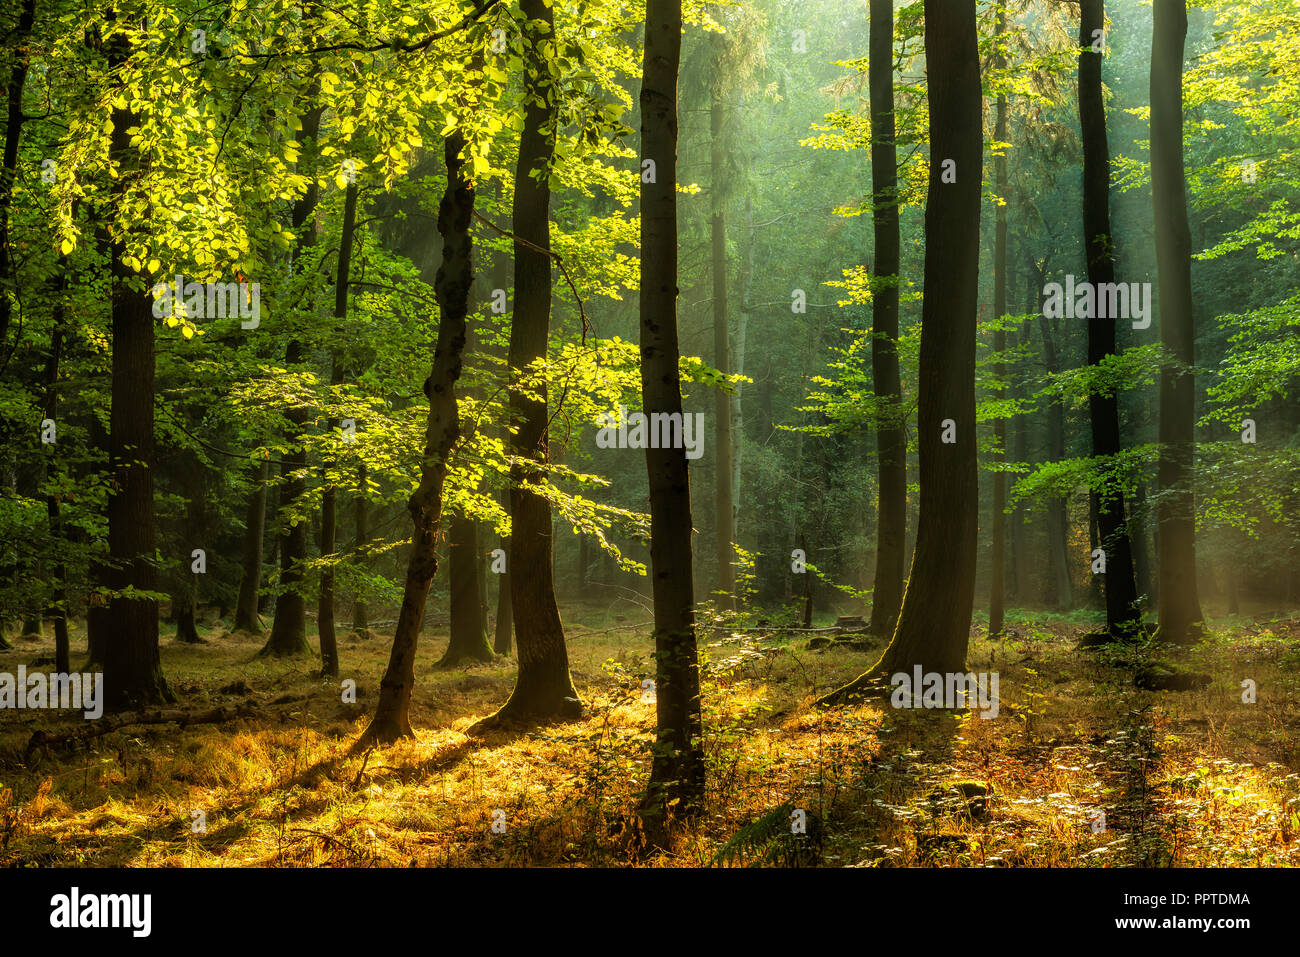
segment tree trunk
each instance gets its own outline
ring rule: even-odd
[[[66,256],[61,256],[50,351],[44,374],[46,390],[43,411],[44,418],[57,421],[59,376],[66,317],[65,299],[69,264]],[[67,622],[67,572],[65,563],[61,557],[53,564],[54,592],[47,613],[53,622],[55,635],[55,673],[67,674],[71,671],[69,636]],[[59,494],[46,494],[46,508],[51,543],[61,544],[66,540],[61,518],[61,499]],[[50,470],[47,462],[45,472],[48,480]],[[47,448],[52,456],[53,446]]]
[[[1069,524],[1066,498],[1052,497],[1048,503],[1048,535],[1050,562],[1053,574],[1055,604],[1060,611],[1073,607],[1073,592],[1071,582],[1068,549],[1068,532]],[[1052,462],[1061,461],[1065,456],[1064,433],[1064,405],[1059,395],[1054,395],[1048,405],[1048,459]],[[1054,332],[1048,319],[1040,314],[1040,330],[1042,334],[1045,366],[1048,373],[1054,374],[1060,371],[1060,362],[1056,349]]]
[[[652,769],[640,810],[653,843],[662,843],[669,817],[691,818],[701,811],[705,786],[699,677],[695,630],[691,540],[692,523],[688,465],[684,448],[646,448],[651,523],[651,572],[653,584],[657,728]],[[654,163],[653,183],[641,178],[640,338],[642,393],[646,414],[682,415],[677,320],[678,271],[677,178],[677,89],[682,27],[681,0],[647,0],[641,107],[641,155]]]
[[[1191,242],[1187,213],[1183,154],[1182,75],[1187,19],[1185,0],[1155,0],[1150,85],[1150,145],[1161,341],[1178,365],[1161,367],[1158,480],[1161,492],[1157,506],[1160,639],[1185,645],[1199,639],[1203,625],[1196,580],[1195,506],[1192,483],[1195,455],[1194,321],[1190,265]]]
[[[435,280],[435,293],[440,310],[439,332],[427,392],[430,404],[420,484],[407,504],[414,526],[401,606],[388,666],[382,679],[375,716],[357,744],[383,744],[414,735],[408,715],[415,677],[414,664],[429,588],[437,569],[437,551],[441,530],[443,490],[449,467],[448,458],[460,434],[455,384],[461,373],[470,290],[473,281],[472,240],[469,232],[475,192],[465,173],[462,152],[466,141],[456,130],[443,142],[448,183],[439,208],[438,229],[443,238],[443,258]]]
[[[1092,50],[1094,33],[1105,28],[1104,0],[1081,0],[1079,80],[1078,92],[1083,151],[1083,214],[1088,264],[1088,278],[1094,289],[1114,281],[1115,268],[1109,208],[1110,174],[1108,139],[1102,85],[1103,54]],[[1117,638],[1132,637],[1134,624],[1140,621],[1130,539],[1122,490],[1106,464],[1101,465],[1106,471],[1103,486],[1094,494],[1098,536],[1107,562],[1104,578],[1108,633]],[[1118,395],[1092,393],[1089,398],[1093,456],[1103,463],[1112,462],[1121,450]],[[1097,366],[1116,351],[1116,316],[1104,315],[1099,296],[1097,315],[1088,322],[1089,364]]]
[[[327,563],[322,566],[318,605],[318,631],[322,664],[322,675],[332,677],[339,676],[338,648],[335,621],[335,569],[331,562],[337,548],[337,495],[335,487],[326,482],[322,491],[320,554]],[[355,183],[349,183],[346,189],[335,285],[335,302],[334,317],[341,326],[347,319],[350,266],[356,210],[357,190]],[[332,359],[331,386],[338,386],[344,382],[343,368],[337,353]],[[329,426],[332,433],[338,426],[338,419],[330,419]]]
[[[241,565],[242,571],[233,630],[261,633],[262,628],[258,612],[258,601],[262,573],[267,491],[270,475],[270,459],[265,459],[256,469],[253,479],[254,487],[247,500]]]
[[[712,36],[715,52],[711,80],[710,128],[711,204],[712,301],[715,367],[726,374],[730,367],[728,316],[725,200],[724,182],[725,150],[722,133],[724,106],[722,91],[725,78],[721,51],[725,42],[720,33]],[[717,607],[724,611],[735,610],[734,515],[731,434],[731,398],[719,388],[715,398],[715,548]]]
[[[156,591],[153,485],[154,439],[154,319],[148,281],[125,264],[126,237],[119,227],[110,246],[112,351],[109,460],[112,477],[107,501],[109,561],[105,582],[114,590]],[[104,621],[103,664],[106,710],[120,710],[175,701],[161,670],[158,644],[159,632],[157,600],[118,594],[111,598]],[[124,106],[112,110],[113,129],[110,139],[110,163],[119,173],[113,181],[113,210],[125,210],[140,161],[137,149],[131,143],[129,130],[139,124],[139,116]],[[119,72],[127,63],[129,46],[126,36],[118,33],[109,46],[109,68]]]
[[[29,64],[29,54],[25,48],[32,32],[35,18],[35,0],[24,0],[12,33],[6,38],[15,54],[6,90],[7,113],[3,154],[3,165],[0,169],[0,354],[3,354],[11,315],[9,291],[12,282],[9,226],[14,184],[16,175],[22,126],[27,118],[23,111],[23,95]]]
[[[867,692],[879,677],[920,665],[925,672],[964,673],[974,595],[978,528],[978,472],[974,386],[982,152],[981,85],[977,45],[975,3],[925,0],[925,44],[929,80],[931,163],[925,219],[925,257],[918,414],[920,505],[916,549],[899,619],[893,638],[880,660],[858,679],[820,699],[822,705],[839,703]],[[955,422],[957,443],[942,443],[945,419]],[[955,161],[956,182],[944,183],[946,159]]]
[[[906,436],[901,407],[901,381],[897,348],[899,313],[900,230],[897,193],[897,159],[893,89],[893,0],[872,0],[870,7],[870,45],[869,78],[871,117],[874,245],[875,257],[873,304],[872,375],[877,400],[889,403],[877,423],[877,462],[879,482],[876,561],[869,632],[879,636],[893,636],[902,600],[906,558],[907,496],[907,461]]]
[[[448,546],[450,605],[450,638],[448,648],[436,667],[454,667],[466,661],[488,662],[493,660],[494,654],[488,641],[482,617],[483,597],[480,588],[480,570],[483,564],[478,542],[478,523],[463,515],[457,515],[450,522]]]
[[[530,390],[536,398],[512,388],[510,396],[511,419],[519,425],[511,443],[513,453],[523,460],[511,468],[511,533],[508,566],[519,662],[517,681],[509,699],[494,718],[527,721],[578,715],[582,709],[570,675],[565,638],[554,591],[551,507],[544,497],[522,486],[542,479],[549,452],[546,382],[541,380]],[[553,37],[554,11],[544,0],[521,0],[521,9],[529,24],[525,31],[525,119],[517,168],[513,222],[515,233],[515,298],[508,361],[512,375],[521,376],[533,361],[546,355],[551,309],[551,258],[543,251],[550,249],[549,208],[550,203],[549,172],[554,153],[555,105],[543,48]],[[546,26],[540,30],[532,25],[539,21]]]
[[[357,562],[364,565],[367,560],[364,552],[370,541],[368,504],[365,493],[367,477],[365,463],[358,465],[358,493],[354,500],[355,549]],[[354,631],[363,634],[369,630],[368,613],[368,604],[363,595],[356,595],[353,600],[352,625]]]
[[[307,557],[307,527],[305,522],[291,516],[291,512],[306,492],[307,451],[300,443],[310,413],[306,408],[294,407],[285,414],[290,423],[289,449],[282,455],[280,505],[282,526],[279,534],[280,567],[280,593],[277,599],[270,635],[260,654],[278,657],[312,654],[306,636],[306,601],[302,590],[304,579],[303,565]],[[316,240],[314,215],[318,199],[318,188],[314,176],[309,176],[306,192],[294,205],[292,220],[298,250],[314,245]],[[303,143],[317,139],[322,108],[315,108],[304,114],[300,139]],[[293,369],[302,359],[302,344],[295,337],[286,347],[286,367]]]
[[[1005,610],[1006,508],[1007,493],[1006,474],[1001,468],[1006,460],[1007,426],[1005,417],[999,416],[994,422],[995,450],[992,457],[998,469],[993,474],[991,529],[990,586],[988,636],[999,637],[1004,629]],[[1001,324],[1007,311],[1007,224],[1008,166],[1005,147],[1000,147],[995,159],[995,190],[1001,202],[996,206],[995,219],[994,280],[994,319],[996,324],[993,334],[992,348],[995,355],[992,372],[998,397],[1003,395],[1005,368],[1002,356],[1006,348],[1006,336]],[[1007,98],[1003,92],[996,97],[995,139],[1004,144],[1008,139],[1008,121]],[[1006,31],[1006,9],[998,8],[996,35],[999,42]],[[1006,69],[1006,59],[1000,49],[995,56],[996,70]]]

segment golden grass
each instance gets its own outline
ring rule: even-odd
[[[967,712],[895,711],[885,701],[818,713],[810,702],[875,660],[872,651],[805,651],[803,640],[705,639],[705,710],[709,790],[706,814],[680,832],[672,852],[638,856],[633,809],[648,772],[655,706],[641,700],[640,680],[651,670],[647,630],[615,630],[594,609],[574,608],[569,612],[571,667],[588,713],[581,721],[470,740],[463,731],[506,700],[513,680],[513,661],[436,672],[446,635],[426,634],[420,652],[413,716],[418,738],[358,757],[347,753],[367,719],[388,653],[387,639],[342,641],[343,677],[357,680],[358,705],[343,704],[338,686],[309,676],[315,662],[259,660],[257,636],[209,633],[210,645],[163,644],[163,668],[188,707],[257,700],[259,713],[222,726],[136,727],[107,734],[77,753],[55,748],[22,763],[31,732],[81,720],[24,712],[0,712],[0,865],[252,866],[521,866],[698,865],[708,863],[741,829],[784,805],[805,810],[809,835],[760,834],[728,859],[842,866],[1267,866],[1300,864],[1300,790],[1297,707],[1300,619],[1237,624],[1191,652],[1185,666],[1215,676],[1204,692],[1151,693],[1131,687],[1131,661],[1073,649],[1079,628],[1059,619],[1036,618],[1001,643],[973,635],[968,666],[999,673],[1002,707],[992,721]],[[0,654],[0,672],[52,651],[48,639]],[[1257,703],[1242,703],[1240,683],[1248,677],[1257,683]],[[1104,810],[1106,828],[1094,834],[1088,815]],[[952,785],[961,782],[988,795],[975,800]],[[767,854],[785,841],[799,854]],[[197,810],[207,819],[203,833],[193,830]]]

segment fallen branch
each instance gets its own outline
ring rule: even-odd
[[[182,727],[189,725],[220,723],[255,713],[259,710],[256,704],[244,702],[234,707],[219,707],[201,711],[178,709],[138,712],[134,714],[99,720],[81,727],[55,732],[36,730],[29,740],[24,753],[24,761],[30,763],[31,756],[36,749],[73,742],[82,743],[124,727],[136,725],[151,725],[175,723]]]

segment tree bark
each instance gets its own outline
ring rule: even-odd
[[[901,381],[897,348],[899,317],[900,230],[897,191],[897,159],[893,83],[893,0],[872,0],[870,7],[870,33],[869,86],[871,117],[874,250],[875,256],[873,303],[872,371],[876,401],[888,403],[877,423],[878,499],[876,561],[869,631],[876,636],[893,636],[902,600],[906,559],[907,495],[906,435],[901,410]]]
[[[692,524],[688,466],[684,448],[646,448],[651,521],[651,573],[653,583],[657,729],[651,773],[639,811],[653,842],[662,843],[669,817],[691,818],[701,811],[705,785],[699,676],[695,629],[691,541]],[[682,414],[677,321],[678,272],[677,175],[677,90],[682,28],[681,0],[647,0],[641,107],[641,155],[655,164],[654,182],[641,179],[640,339],[642,392],[646,414]]]
[[[479,548],[478,523],[463,515],[456,515],[450,522],[448,546],[450,605],[450,638],[448,646],[437,667],[453,667],[468,661],[488,662],[493,660],[494,654],[488,641],[482,616],[483,600],[480,572],[483,563]]]
[[[1007,483],[1006,474],[1001,468],[1006,459],[1007,426],[1005,417],[1000,416],[994,420],[995,450],[992,458],[998,469],[993,474],[991,529],[990,588],[988,636],[995,637],[1002,635],[1005,620],[1006,518]],[[1008,166],[1005,145],[995,157],[995,190],[1000,200],[995,213],[994,283],[994,319],[996,324],[993,334],[992,348],[995,355],[992,371],[998,395],[1003,395],[1005,368],[1002,356],[1006,348],[1006,336],[1001,324],[1007,311],[1007,225]],[[1008,105],[1005,93],[999,93],[996,99],[995,139],[1002,143],[1008,141]],[[998,8],[996,37],[999,44],[1006,32],[1006,9]],[[995,55],[995,68],[1002,71],[1007,67],[1005,57],[1000,47]]]
[[[267,498],[267,487],[270,475],[270,460],[264,460],[255,470],[253,491],[249,494],[246,508],[241,565],[242,571],[233,630],[260,633],[262,629],[258,611],[258,600],[261,582],[263,559],[263,547]]]
[[[1048,503],[1048,536],[1050,561],[1053,574],[1055,603],[1059,610],[1066,610],[1072,607],[1074,602],[1069,566],[1068,545],[1068,518],[1067,503],[1064,498],[1053,496]],[[1055,462],[1062,460],[1065,454],[1064,435],[1064,405],[1059,395],[1054,395],[1049,402],[1048,415],[1048,461]],[[1042,334],[1045,366],[1049,374],[1060,372],[1060,363],[1055,343],[1055,336],[1049,320],[1040,314],[1040,330]]]
[[[519,664],[515,688],[492,722],[543,720],[561,716],[576,717],[582,709],[570,675],[565,638],[554,591],[552,519],[549,501],[524,485],[542,480],[549,455],[547,388],[544,379],[530,388],[535,398],[515,388],[510,393],[511,419],[518,424],[511,450],[523,460],[511,468],[511,533],[508,564]],[[517,165],[513,223],[515,234],[515,298],[508,361],[512,376],[524,375],[535,360],[546,356],[551,310],[551,259],[545,251],[550,249],[549,182],[555,142],[555,108],[547,53],[554,41],[554,11],[544,0],[521,0],[521,9],[529,24],[525,31],[525,122]],[[540,31],[533,23],[546,24]]]
[[[335,622],[335,573],[333,564],[322,565],[318,605],[318,630],[323,676],[339,677],[338,649]],[[357,190],[355,183],[349,183],[346,189],[335,285],[335,302],[334,317],[341,325],[347,318],[351,255],[356,214]],[[337,547],[337,494],[334,486],[326,482],[322,491],[321,528],[320,549],[322,560],[331,562]],[[332,360],[331,385],[341,385],[344,380],[343,367],[339,358],[336,354]],[[338,425],[337,419],[331,419],[329,424],[331,433]]]
[[[294,407],[285,414],[290,423],[289,448],[282,456],[280,502],[282,521],[289,524],[281,527],[279,538],[280,564],[280,593],[277,599],[270,635],[260,654],[280,657],[312,654],[306,636],[306,601],[302,590],[304,578],[303,566],[307,556],[307,527],[305,522],[291,517],[289,513],[306,493],[307,450],[299,444],[310,415],[308,409]],[[306,192],[294,205],[292,220],[298,251],[316,243],[314,215],[318,200],[318,187],[314,177],[309,177]],[[302,143],[317,139],[322,109],[318,107],[308,111],[303,118],[301,136]],[[286,347],[286,367],[293,368],[302,360],[302,345],[295,337]]]
[[[1161,340],[1178,365],[1162,367],[1160,379],[1158,525],[1159,624],[1161,641],[1188,645],[1200,637],[1203,625],[1196,578],[1195,505],[1192,484],[1195,455],[1194,319],[1190,267],[1191,241],[1186,205],[1186,188],[1183,154],[1182,76],[1187,17],[1185,0],[1154,0],[1153,37],[1150,77],[1150,123],[1151,165]]]
[[[1103,53],[1092,50],[1093,35],[1105,27],[1104,0],[1081,0],[1078,96],[1083,150],[1083,213],[1089,280],[1095,288],[1114,282],[1115,267],[1109,208],[1110,174],[1108,139],[1102,85]],[[1115,638],[1132,637],[1135,624],[1140,622],[1131,546],[1122,490],[1107,466],[1121,450],[1118,394],[1094,394],[1089,397],[1093,454],[1105,471],[1102,487],[1094,493],[1098,536],[1106,561],[1104,584],[1108,632]],[[1098,366],[1116,351],[1116,316],[1105,315],[1100,296],[1098,314],[1088,322],[1089,364]]]
[[[367,471],[364,463],[358,466],[358,493],[354,500],[355,551],[358,563],[363,564],[367,561],[364,552],[370,541],[368,501],[365,494]],[[368,611],[368,604],[363,595],[356,595],[353,599],[352,627],[355,632],[363,634],[369,630]]]
[[[3,164],[0,168],[0,355],[3,354],[11,316],[9,289],[12,281],[9,224],[22,128],[27,117],[23,111],[23,94],[29,67],[29,58],[24,48],[32,32],[35,18],[35,0],[24,0],[12,34],[7,38],[16,53],[6,88],[7,113],[3,154]]]
[[[975,3],[925,0],[925,45],[929,79],[931,163],[925,219],[925,253],[918,419],[920,503],[916,548],[899,620],[892,640],[878,662],[851,683],[823,697],[818,704],[831,705],[868,693],[880,677],[920,665],[925,672],[964,673],[974,597],[979,508],[974,385],[979,235],[983,139]],[[945,418],[956,423],[956,443],[942,443]],[[945,160],[956,161],[955,182],[944,183]]]
[[[107,502],[109,561],[105,582],[114,590],[104,621],[103,663],[105,708],[111,711],[175,701],[160,665],[158,606],[156,598],[119,594],[126,589],[151,592],[156,590],[153,484],[154,442],[154,320],[147,280],[122,262],[126,252],[125,233],[120,224],[110,245],[112,350],[109,461],[112,478]],[[131,143],[129,129],[138,125],[139,116],[124,106],[112,110],[113,130],[110,137],[110,162],[118,173],[112,187],[115,211],[126,210],[129,190],[141,161],[137,150]],[[119,33],[109,45],[109,67],[120,71],[128,60],[128,41]]]
[[[710,86],[711,252],[714,365],[725,374],[730,367],[728,315],[725,194],[725,147],[722,134],[724,116],[722,52],[724,41],[720,33],[711,37],[715,51]],[[715,398],[715,547],[717,607],[724,611],[735,610],[734,525],[731,420],[731,400],[727,393],[719,389]]]
[[[357,745],[387,744],[403,737],[414,737],[409,714],[415,677],[414,664],[429,588],[437,569],[437,549],[441,533],[443,490],[449,467],[448,458],[460,434],[455,385],[461,373],[466,337],[466,319],[473,276],[472,239],[469,231],[474,203],[474,189],[465,172],[462,152],[466,143],[459,131],[453,131],[443,143],[448,183],[440,204],[438,229],[443,238],[443,258],[435,280],[435,294],[440,310],[439,332],[427,392],[430,404],[421,482],[407,504],[414,526],[400,610],[388,666],[382,680],[375,715]]]

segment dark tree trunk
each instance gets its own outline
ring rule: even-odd
[[[1088,277],[1094,288],[1114,282],[1115,269],[1109,207],[1110,171],[1107,128],[1102,87],[1102,53],[1091,50],[1093,34],[1105,28],[1104,0],[1082,0],[1080,25],[1079,96],[1083,155],[1084,230],[1088,261]],[[1123,495],[1117,480],[1103,463],[1107,479],[1094,496],[1098,536],[1107,562],[1104,578],[1108,633],[1117,638],[1129,636],[1140,616]],[[1121,449],[1118,395],[1093,393],[1089,399],[1092,434],[1092,454],[1102,463],[1112,462]],[[1096,366],[1116,352],[1116,316],[1098,315],[1088,321],[1089,364]]]
[[[725,80],[722,53],[726,41],[719,33],[712,36],[715,52],[711,80],[710,124],[712,291],[714,354],[715,367],[723,372],[730,372],[727,284],[725,191],[725,149],[722,133],[724,106],[722,91]],[[715,397],[715,548],[717,608],[729,611],[735,608],[735,578],[733,543],[735,536],[732,479],[731,399],[727,393],[719,389]]]
[[[358,486],[359,492],[354,501],[355,549],[358,563],[364,564],[366,560],[364,553],[370,540],[368,503],[365,494],[367,471],[364,464],[359,464],[358,469]],[[356,595],[353,601],[352,626],[355,631],[363,634],[369,630],[368,613],[368,605],[363,595]]]
[[[511,469],[511,524],[508,570],[519,663],[516,684],[508,701],[496,715],[496,720],[527,721],[578,715],[582,709],[570,675],[564,632],[555,598],[551,507],[544,497],[523,487],[523,483],[540,480],[549,452],[546,382],[541,381],[530,390],[534,397],[512,388],[510,396],[511,419],[518,425],[511,444],[514,454],[530,464],[518,463]],[[517,168],[513,222],[515,234],[515,298],[508,359],[511,374],[518,376],[547,351],[551,307],[551,259],[545,251],[550,249],[549,210],[550,203],[549,172],[554,154],[555,95],[542,49],[542,38],[554,36],[554,11],[542,0],[521,0],[521,11],[531,24],[539,21],[547,26],[540,31],[530,25],[525,31],[525,117]]]
[[[1146,522],[1146,485],[1138,485],[1134,499],[1135,507],[1134,514],[1130,517],[1129,532],[1132,545],[1136,591],[1144,607],[1151,608],[1152,584]]]
[[[906,437],[901,409],[901,381],[897,348],[899,309],[900,230],[897,193],[897,159],[893,89],[893,0],[870,0],[869,77],[872,141],[873,224],[875,253],[872,358],[873,387],[878,400],[889,404],[877,423],[877,458],[879,485],[875,574],[869,631],[877,636],[892,636],[901,606],[905,576],[907,512]]]
[[[1005,611],[1006,508],[1007,494],[1006,474],[1000,467],[1005,464],[1007,435],[1006,418],[1000,416],[994,421],[995,450],[992,456],[999,469],[993,473],[991,529],[990,588],[988,635],[993,638],[1001,635],[1004,629]],[[992,369],[997,395],[1001,397],[1004,386],[1005,367],[1002,356],[1006,348],[1006,336],[1001,324],[1007,311],[1007,213],[1006,200],[1009,190],[1006,148],[1002,147],[995,157],[995,191],[1002,201],[997,205],[995,215],[994,282],[994,318],[996,325],[993,335],[992,347],[996,357]],[[996,100],[995,139],[1004,144],[1008,139],[1008,110],[1006,95],[1000,92]],[[1006,30],[1006,10],[1000,7],[997,18],[996,35],[1000,41]],[[1001,50],[995,56],[996,69],[1003,70],[1007,65]]]
[[[684,448],[647,448],[646,455],[651,519],[651,558],[655,627],[657,732],[651,774],[640,809],[653,843],[662,843],[670,815],[687,819],[701,812],[705,781],[698,662],[695,631],[691,541],[692,522],[688,466]],[[678,270],[677,243],[677,89],[682,27],[681,0],[647,0],[642,88],[640,93],[642,157],[655,163],[654,182],[641,183],[640,341],[643,400],[646,414],[682,415],[677,320]]]
[[[1012,558],[1010,582],[1011,592],[1017,602],[1022,603],[1028,599],[1028,576],[1031,565],[1029,555],[1023,505],[1016,504],[1009,521],[1010,554]],[[1013,458],[1018,463],[1028,463],[1028,415],[1020,414],[1015,417],[1013,428]],[[1027,322],[1021,328],[1017,341],[1019,351],[1024,355],[1030,344],[1030,327]],[[1026,393],[1025,382],[1027,374],[1023,372],[1015,376],[1014,396],[1023,399]]]
[[[1054,587],[1053,594],[1057,608],[1063,610],[1071,608],[1074,602],[1071,581],[1068,548],[1068,515],[1066,498],[1052,497],[1048,503],[1048,540]],[[1054,395],[1049,402],[1048,415],[1048,459],[1052,462],[1061,461],[1065,455],[1064,430],[1064,406],[1060,395]],[[1054,374],[1060,372],[1060,362],[1056,349],[1054,332],[1048,319],[1040,315],[1040,330],[1042,334],[1045,366],[1048,373]]]
[[[270,476],[270,460],[265,460],[257,468],[253,477],[254,486],[248,497],[245,516],[245,529],[243,537],[242,570],[233,630],[260,633],[262,629],[258,611],[258,600],[261,582],[263,559],[263,548],[268,484]]]
[[[287,411],[286,416],[290,423],[288,439],[289,448],[282,456],[280,496],[281,525],[279,539],[280,565],[280,593],[277,599],[270,635],[260,654],[280,657],[312,654],[306,636],[306,601],[303,592],[304,566],[307,556],[307,524],[291,516],[291,512],[306,492],[307,455],[300,441],[311,412],[307,408],[296,407]],[[292,223],[299,251],[316,243],[314,215],[318,200],[318,188],[314,177],[309,176],[306,192],[294,205]],[[322,108],[315,108],[304,114],[300,142],[317,139]],[[297,338],[290,340],[286,349],[286,366],[292,369],[302,361],[302,345]]]
[[[110,246],[112,353],[109,459],[112,478],[107,502],[109,558],[106,580],[112,590],[156,591],[153,491],[154,435],[154,320],[148,280],[122,262],[126,252],[125,234],[119,228]],[[103,664],[106,710],[116,710],[175,701],[163,676],[159,654],[158,601],[118,594],[110,600],[104,621]],[[113,209],[124,210],[140,159],[131,143],[129,129],[138,125],[139,116],[124,107],[112,111],[113,130],[110,139],[110,161],[116,172]],[[119,33],[110,44],[109,61],[111,69],[122,70],[128,59],[128,40]]]
[[[338,677],[339,671],[338,649],[335,622],[335,573],[333,564],[328,563],[322,566],[318,606],[318,629],[323,676]],[[335,286],[335,303],[334,316],[341,326],[346,320],[353,234],[356,214],[357,186],[352,182],[346,189]],[[322,491],[320,553],[327,562],[337,549],[337,495],[334,486],[326,482]],[[332,360],[331,385],[337,386],[343,383],[343,367],[337,354]],[[332,418],[329,423],[331,432],[338,427],[338,421]]]
[[[43,411],[44,418],[57,421],[59,376],[66,317],[65,295],[67,288],[68,259],[64,255],[60,260],[50,353],[45,368],[44,379],[46,390]],[[53,600],[47,612],[53,622],[55,635],[55,672],[65,674],[71,672],[69,635],[67,621],[67,574],[65,562],[60,557],[53,566],[54,584]],[[61,497],[57,494],[50,493],[45,496],[51,542],[60,547],[65,541],[61,515]],[[47,463],[46,473],[47,479],[50,471]],[[47,447],[52,455],[54,447]]]
[[[482,616],[483,596],[480,589],[482,560],[479,549],[478,524],[473,519],[458,514],[450,522],[448,546],[450,605],[450,640],[446,651],[437,667],[453,667],[467,661],[493,661],[494,655],[488,640]]]
[[[457,130],[443,142],[448,183],[439,208],[438,229],[443,238],[443,258],[435,280],[435,293],[440,310],[439,332],[427,392],[430,404],[420,485],[407,504],[414,526],[401,605],[389,663],[382,680],[375,715],[358,744],[389,743],[403,737],[414,737],[409,714],[415,675],[415,659],[429,588],[437,569],[437,551],[441,530],[444,483],[449,469],[448,458],[460,434],[455,385],[461,373],[466,336],[466,319],[473,276],[472,241],[469,230],[474,204],[474,189],[466,175],[461,154],[466,142]]]
[[[172,616],[176,623],[176,640],[186,643],[201,643],[202,639],[197,631],[198,574],[194,572],[192,550],[196,548],[207,549],[206,487],[202,464],[195,455],[183,451],[179,465],[181,488],[185,498],[184,532],[178,572],[172,592]]]
[[[975,4],[925,0],[925,41],[929,80],[931,164],[925,219],[925,257],[919,392],[920,515],[911,573],[895,634],[880,660],[858,679],[822,698],[820,704],[836,704],[867,692],[879,677],[920,665],[925,672],[964,673],[974,595],[978,528],[978,472],[974,386],[982,150],[981,85],[977,45]],[[942,443],[943,420],[956,422],[957,443]],[[956,182],[943,183],[944,159],[956,162]]]
[[[6,38],[15,54],[6,90],[7,113],[3,154],[3,165],[0,169],[0,354],[3,354],[11,316],[9,290],[12,283],[9,224],[22,128],[26,118],[23,109],[23,94],[28,71],[29,57],[25,48],[33,29],[35,16],[36,0],[24,0],[12,33]]]
[[[1190,265],[1191,243],[1187,212],[1183,154],[1182,75],[1187,19],[1185,0],[1155,0],[1150,81],[1150,124],[1151,164],[1161,341],[1178,365],[1161,368],[1158,479],[1161,493],[1157,504],[1160,639],[1167,642],[1188,644],[1200,637],[1203,625],[1196,579],[1195,506],[1192,484],[1195,455],[1194,321]]]

